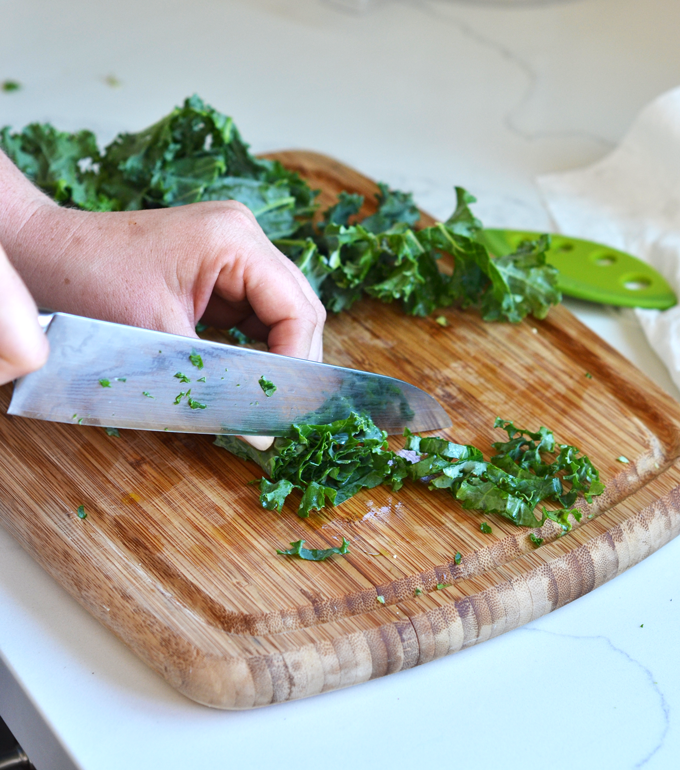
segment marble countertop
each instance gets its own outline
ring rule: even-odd
[[[326,152],[393,186],[413,190],[420,205],[441,218],[453,209],[453,184],[464,185],[480,198],[475,212],[489,225],[548,230],[551,224],[533,179],[538,175],[589,164],[614,147],[642,106],[680,80],[680,5],[674,0],[578,0],[558,2],[456,2],[452,0],[119,0],[115,3],[69,0],[59,3],[0,0],[0,77],[21,81],[22,90],[0,95],[0,123],[18,127],[35,120],[49,120],[64,129],[93,128],[105,142],[120,130],[137,130],[153,122],[194,91],[233,118],[256,152],[293,147]],[[680,671],[674,650],[680,628],[680,540],[674,541],[620,577],[575,602],[520,629],[428,665],[338,692],[250,712],[217,712],[192,703],[171,689],[74,601],[0,529],[0,712],[39,770],[139,770],[146,768],[383,767],[463,765],[475,768],[676,768],[680,754]],[[632,312],[568,302],[575,313],[675,397],[680,398],[662,364],[650,350]]]

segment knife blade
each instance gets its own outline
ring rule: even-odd
[[[418,387],[391,377],[259,351],[57,312],[40,314],[50,345],[50,357],[43,368],[16,380],[8,414],[42,420],[120,428],[193,433],[283,436],[293,423],[322,424],[346,418],[351,411],[368,414],[387,434],[402,432],[405,427],[418,432],[448,427],[452,424],[439,402]],[[275,391],[266,396],[267,382],[275,385]]]

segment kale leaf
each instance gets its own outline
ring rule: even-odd
[[[255,158],[250,154],[231,118],[217,111],[194,95],[155,124],[137,133],[121,133],[101,152],[92,131],[59,132],[48,124],[32,124],[15,134],[6,126],[0,133],[0,146],[28,177],[60,203],[95,211],[128,210],[176,206],[194,202],[235,199],[249,207],[270,239],[286,237],[299,229],[299,218],[308,218],[314,213],[316,193],[294,172],[288,171],[279,162]]]

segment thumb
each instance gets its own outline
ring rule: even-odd
[[[0,246],[0,385],[44,366],[49,353],[49,348],[46,337],[38,323],[36,305],[27,289]]]

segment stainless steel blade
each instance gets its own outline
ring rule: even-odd
[[[352,411],[369,414],[377,425],[389,433],[401,433],[405,427],[417,432],[449,427],[452,423],[438,402],[421,389],[395,378],[237,347],[56,312],[44,320],[51,351],[45,367],[16,381],[8,414],[51,421],[111,427],[180,432],[282,436],[293,423],[326,423],[346,417]],[[261,376],[272,382],[277,390],[268,398],[259,382]]]

